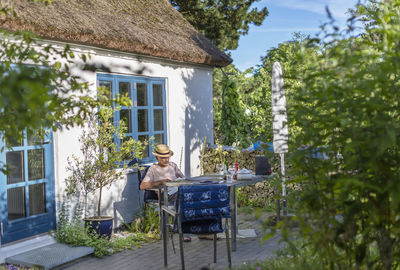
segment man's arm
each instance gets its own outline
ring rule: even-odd
[[[176,164],[172,162],[169,163],[172,164],[173,168],[174,166],[175,176],[178,178],[185,178],[184,174],[183,174]]]
[[[163,185],[164,182],[168,182],[172,180],[166,179],[161,180],[152,182],[145,182],[143,181],[140,185],[140,189],[145,189],[158,188],[158,187]]]

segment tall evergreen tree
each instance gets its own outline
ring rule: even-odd
[[[268,15],[268,11],[266,7],[260,10],[256,8],[250,8],[253,3],[261,0],[170,0],[171,4],[198,30],[202,33],[223,51],[232,50],[236,49],[238,46],[238,42],[241,35],[247,35],[249,28],[249,24],[261,25],[264,19]]]

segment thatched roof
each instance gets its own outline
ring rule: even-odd
[[[159,57],[184,62],[203,64],[214,66],[227,66],[232,60],[223,53],[188,23],[179,12],[172,7],[168,0],[52,0],[51,4],[46,6],[41,3],[34,3],[27,0],[0,0],[1,7],[5,6],[12,7],[17,13],[16,17],[0,17],[0,27],[11,31],[28,30],[43,38],[71,43],[87,45],[143,55]]]

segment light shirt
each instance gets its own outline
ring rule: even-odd
[[[143,180],[143,182],[153,182],[168,179],[172,181],[177,179],[180,178],[184,178],[184,177],[183,173],[182,173],[174,162],[169,162],[168,166],[164,167],[159,166],[158,164],[154,164],[150,167]],[[170,195],[177,192],[177,188],[169,188],[168,190],[168,194]]]

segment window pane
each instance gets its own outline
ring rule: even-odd
[[[7,184],[11,184],[16,183],[23,182],[25,181],[24,176],[24,152],[22,151],[14,151],[12,152],[7,152],[6,155],[6,163],[8,167],[9,173],[7,176]]]
[[[111,100],[112,98],[112,82],[110,81],[100,81],[99,83],[99,87],[106,87],[104,88],[108,89],[108,96]]]
[[[154,110],[154,130],[157,131],[162,131],[163,129],[163,110],[161,109],[158,109]]]
[[[130,83],[128,82],[119,82],[119,92],[120,96],[126,96],[130,98],[131,98],[130,93]]]
[[[19,187],[17,188],[8,189],[7,192],[7,196],[8,216],[8,220],[13,220],[21,218],[26,217],[25,196],[25,187]]]
[[[148,131],[148,110],[146,109],[142,109],[138,110],[138,131],[140,132],[144,132]]]
[[[46,208],[45,203],[46,205],[45,192],[45,185],[46,184],[42,183],[40,184],[30,185],[29,188],[29,214],[30,216],[39,214],[44,213],[46,212]]]
[[[142,83],[138,83],[137,86],[137,105],[140,106],[148,106],[147,95],[147,88],[146,84]]]
[[[139,141],[143,142],[148,140],[149,136],[148,138],[148,135],[139,135],[138,137]],[[145,157],[143,158],[149,157],[149,148],[148,143],[145,148],[143,157]]]
[[[160,84],[153,84],[153,105],[156,106],[163,106],[163,100],[162,89],[162,85]]]
[[[131,133],[132,131],[131,111],[132,110],[126,110],[126,109],[124,110],[120,110],[120,120],[124,122],[124,123],[127,128],[127,132],[125,133]]]
[[[39,133],[40,132],[36,132],[32,133],[28,132],[27,140],[27,144],[30,145],[39,145],[43,144],[43,141]]]
[[[29,150],[28,153],[28,179],[31,180],[41,179],[44,178],[45,171],[44,170],[44,150],[42,149],[35,149],[33,150]]]
[[[162,144],[164,144],[164,134],[154,134],[155,141],[155,145]]]

